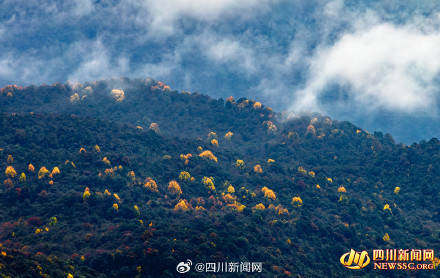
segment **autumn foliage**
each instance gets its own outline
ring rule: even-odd
[[[153,123],[150,124],[149,129],[157,133],[161,132],[160,131],[159,125],[158,124],[153,122]]]
[[[224,135],[224,137],[225,139],[230,140],[231,140],[231,139],[234,134],[233,132],[229,131]]]
[[[211,145],[215,146],[213,147],[218,147],[219,145],[218,140],[216,139],[212,139],[210,143],[211,143]]]
[[[347,192],[345,187],[344,186],[340,186],[340,188],[339,186],[337,190],[338,192],[339,193],[346,193]]]
[[[180,186],[177,181],[173,180],[169,182],[168,187],[168,192],[173,195],[178,195],[182,194],[182,191]]]
[[[214,155],[210,150],[206,150],[199,154],[200,157],[211,160],[217,163],[218,161],[217,157],[215,156]]]
[[[189,164],[189,160],[192,156],[192,154],[190,153],[186,153],[188,154],[180,154],[180,159],[183,160],[185,165],[188,165]]]
[[[38,173],[38,179],[42,179],[43,178],[48,174],[49,174],[49,172],[45,166],[41,167]]]
[[[148,177],[146,180],[144,185],[148,190],[152,192],[156,192],[156,193],[158,192],[158,188],[157,183],[153,179]]]
[[[114,100],[118,102],[122,102],[125,98],[125,92],[121,89],[112,89],[111,91],[111,95],[114,99]]]
[[[6,176],[12,178],[14,178],[17,174],[17,173],[13,167],[11,166],[7,166],[5,172]]]
[[[237,159],[235,165],[236,167],[242,170],[244,170],[245,166],[245,162],[243,160]]]
[[[176,205],[175,204],[174,211],[186,211],[190,209],[190,205],[189,204],[185,199],[181,199]]]
[[[270,200],[274,200],[276,199],[276,195],[273,190],[272,190],[267,187],[263,187],[261,191],[263,192],[265,198],[269,199]]]
[[[294,196],[296,197],[293,197],[291,202],[294,207],[301,207],[303,205],[303,201],[302,200],[299,196]]]
[[[211,177],[205,177],[207,176],[203,177],[202,181],[203,185],[211,191],[215,191],[216,190],[215,187],[213,180],[213,178]]]
[[[88,199],[91,195],[90,190],[88,187],[86,187],[83,193],[83,200],[84,200]]]
[[[179,179],[182,181],[189,181],[191,180],[191,176],[189,172],[185,171],[182,171],[179,175]]]
[[[264,204],[260,203],[256,205],[253,207],[255,210],[265,210],[266,208]]]
[[[30,164],[28,166],[28,171],[30,172],[34,172],[35,170],[35,169],[34,165]]]
[[[255,165],[253,169],[255,173],[263,173],[263,172],[262,168],[260,164],[256,164],[258,165]]]

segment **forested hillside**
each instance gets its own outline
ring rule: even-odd
[[[214,99],[198,93],[178,92],[161,82],[150,79],[142,80],[115,79],[82,84],[60,84],[24,87],[10,86],[0,89],[0,161],[2,185],[0,189],[0,273],[5,277],[107,277],[214,277],[207,273],[189,272],[181,275],[176,272],[177,263],[190,259],[194,262],[262,262],[264,272],[251,274],[257,277],[350,277],[413,276],[436,277],[437,270],[388,272],[365,269],[352,272],[339,263],[340,256],[352,248],[358,250],[414,248],[440,250],[440,205],[439,201],[440,171],[440,143],[437,138],[410,145],[396,144],[389,134],[371,133],[348,122],[340,122],[321,115],[288,116],[276,112],[257,101],[245,99]],[[245,277],[245,273],[220,273],[225,277]]]

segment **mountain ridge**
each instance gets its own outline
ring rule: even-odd
[[[0,201],[4,208],[0,213],[0,248],[7,254],[0,257],[3,273],[16,277],[34,277],[40,273],[61,278],[69,273],[81,277],[178,277],[175,268],[180,261],[263,261],[263,276],[349,277],[353,274],[339,263],[340,256],[353,248],[359,250],[394,248],[439,248],[440,209],[438,205],[440,178],[440,142],[436,139],[408,146],[395,143],[391,136],[378,133],[371,134],[347,122],[340,122],[319,115],[303,116],[285,121],[282,116],[258,102],[245,99],[216,100],[196,93],[178,93],[159,81],[122,79],[111,82],[93,82],[82,85],[60,85],[22,88],[8,87],[0,91],[0,163],[3,185],[0,190]],[[369,269],[357,273],[364,277],[381,277],[387,274]],[[188,277],[209,276],[189,271]],[[20,273],[20,260],[29,267]],[[422,272],[422,276],[435,277],[435,272]],[[414,275],[410,270],[394,276]],[[223,273],[227,278],[235,275]]]

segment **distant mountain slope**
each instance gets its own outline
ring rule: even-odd
[[[194,262],[241,261],[263,261],[263,277],[287,276],[298,277],[348,277],[354,274],[339,264],[339,257],[350,249],[423,248],[439,249],[440,213],[439,199],[440,173],[440,142],[436,139],[410,146],[396,145],[390,135],[370,134],[346,122],[338,122],[322,116],[304,116],[286,120],[262,105],[245,99],[234,101],[213,100],[205,96],[171,91],[163,84],[152,80],[144,81],[115,80],[88,84],[74,88],[63,85],[21,88],[8,87],[0,91],[0,165],[3,184],[0,190],[0,248],[6,255],[0,257],[2,274],[14,277],[33,277],[39,272],[57,277],[72,273],[76,277],[174,277],[177,263],[190,259]],[[365,277],[386,275],[369,269],[356,273]],[[20,274],[19,260],[30,267]],[[435,277],[435,272],[424,272],[422,276]],[[187,277],[201,277],[195,272],[188,272]],[[412,274],[403,271],[395,277]]]

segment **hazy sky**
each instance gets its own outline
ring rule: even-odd
[[[72,81],[88,81],[113,77],[151,77],[165,82],[179,90],[197,91],[214,97],[243,96],[262,101],[280,111],[289,111],[293,113],[320,112],[342,120],[350,120],[365,128],[390,132],[400,140],[408,141],[440,137],[440,128],[438,124],[440,55],[440,11],[433,1],[393,1],[247,0],[153,0],[97,1],[87,0],[61,1],[3,0],[0,4],[0,86],[12,83],[22,85]]]

